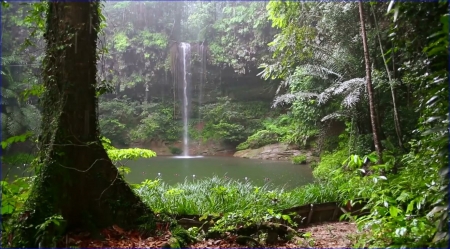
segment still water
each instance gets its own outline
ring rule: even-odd
[[[289,162],[237,158],[235,157],[196,157],[192,158],[174,157],[157,157],[148,159],[141,159],[134,161],[130,161],[125,163],[132,171],[126,176],[127,180],[132,183],[139,183],[146,179],[154,179],[158,177],[158,172],[163,181],[171,185],[187,180],[207,178],[215,176],[226,177],[236,180],[240,180],[244,181],[245,177],[256,185],[262,185],[268,182],[276,186],[289,189],[309,183],[313,181],[312,171],[308,165],[294,165]]]
[[[189,180],[207,178],[215,176],[245,181],[245,177],[254,184],[260,186],[269,183],[275,186],[290,189],[310,183],[313,181],[312,171],[308,165],[294,165],[289,162],[238,158],[234,157],[194,157],[190,158],[180,157],[169,157],[162,156],[158,157],[124,162],[123,163],[132,170],[126,177],[127,181],[131,183],[140,183],[147,179],[155,179],[159,176],[167,184],[172,185]],[[30,176],[29,171],[24,171],[24,167],[10,166],[2,165],[2,180],[8,175],[10,180],[17,176]]]

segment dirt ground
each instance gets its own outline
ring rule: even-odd
[[[355,224],[350,222],[334,222],[332,223],[325,223],[313,225],[307,228],[297,230],[305,235],[301,237],[295,237],[289,242],[266,246],[272,248],[297,248],[301,247],[320,248],[351,248],[352,243],[351,239],[357,234],[357,229]],[[138,232],[127,232],[116,226],[109,229],[105,229],[102,234],[105,239],[101,240],[90,239],[88,233],[70,234],[66,236],[65,241],[61,241],[61,246],[78,246],[82,248],[160,248],[167,243],[171,236],[170,232],[166,232],[157,236],[145,238]],[[220,240],[204,240],[191,245],[187,248],[252,248],[249,246],[242,246],[235,242],[236,237],[230,236],[229,238]]]

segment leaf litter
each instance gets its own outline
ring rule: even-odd
[[[166,245],[171,237],[170,231],[166,230],[159,230],[154,234],[149,236],[136,230],[126,231],[116,225],[110,228],[101,230],[101,239],[95,239],[88,233],[70,233],[58,243],[60,247],[69,247],[74,246],[82,248],[161,248]],[[292,238],[289,242],[280,242],[276,244],[266,246],[273,248],[351,248],[358,231],[355,223],[349,222],[331,222],[312,225],[306,228],[297,229],[304,236]],[[224,239],[211,239],[199,241],[186,247],[189,248],[246,248],[254,248],[251,246],[244,246],[236,242],[236,236],[231,235]]]

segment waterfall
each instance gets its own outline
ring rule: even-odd
[[[201,109],[203,98],[203,82],[205,70],[204,69],[205,65],[204,56],[204,47],[203,42],[200,46],[200,52],[201,64],[200,76],[200,80],[199,99],[199,103],[198,112],[199,122],[203,121],[202,120],[201,113]]]
[[[190,51],[190,45],[191,44],[182,42],[180,45],[182,49],[183,67],[183,110],[182,114],[183,122],[183,156],[189,156],[188,125],[188,110],[189,106],[188,95],[188,86],[187,73],[188,75],[187,68],[187,55]]]

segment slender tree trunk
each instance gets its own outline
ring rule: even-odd
[[[384,52],[379,32],[378,24],[375,13],[372,8],[373,17],[374,15],[375,26],[377,30],[377,36],[381,54],[385,67],[389,82],[390,86],[391,94],[393,105],[393,107],[394,125],[398,140],[399,145],[402,150],[404,148],[402,138],[402,133],[401,131],[399,118],[397,106],[396,102],[396,96],[392,78],[386,59],[384,55]]]
[[[143,216],[153,217],[151,211],[141,201],[121,177],[109,158],[99,139],[97,112],[96,81],[97,71],[96,62],[97,36],[99,24],[99,2],[50,1],[47,19],[47,31],[45,35],[47,49],[44,61],[44,84],[46,91],[43,98],[42,133],[40,137],[40,147],[37,176],[24,211],[17,221],[26,224],[13,233],[13,246],[36,247],[39,242],[35,240],[36,226],[43,223],[45,219],[56,214],[62,215],[67,225],[67,229],[98,229],[115,224],[124,227],[136,225],[137,220]],[[48,243],[42,246],[49,247]],[[30,228],[25,227],[32,224]]]
[[[366,32],[365,27],[363,7],[362,0],[359,0],[359,8],[361,27],[361,34],[363,42],[364,53],[366,72],[366,80],[368,96],[369,102],[370,116],[373,136],[375,149],[377,152],[379,159],[379,163],[382,163],[382,148],[380,140],[379,133],[377,125],[377,118],[375,108],[375,101],[373,89],[372,85],[371,74],[370,60],[367,42]]]

